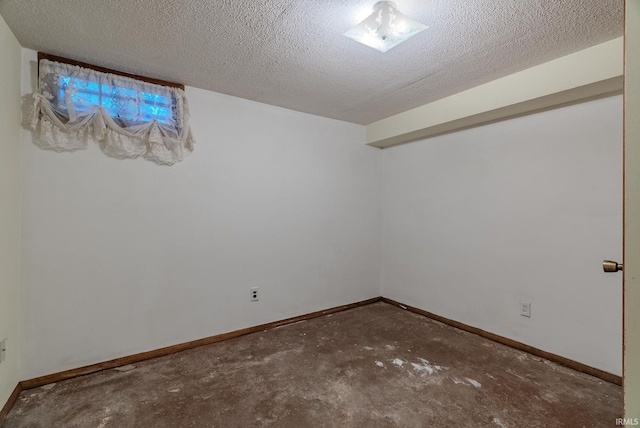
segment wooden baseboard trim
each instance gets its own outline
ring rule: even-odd
[[[381,301],[427,317],[451,326],[486,338],[502,344],[560,364],[618,385],[623,385],[621,377],[584,364],[525,344],[460,322],[443,317],[421,309],[404,304],[388,298],[378,297],[366,300],[260,325],[187,342],[137,354],[118,358],[103,362],[22,381],[18,384],[7,402],[0,412],[0,427],[22,391],[65,380],[85,375],[179,352],[257,332],[319,317],[367,305]]]
[[[101,371],[139,362],[146,360],[163,356],[234,338],[256,332],[311,319],[382,301],[382,296],[366,300],[281,320],[200,339],[154,350],[118,358],[103,362],[35,378],[20,382],[21,389],[25,390]]]
[[[0,428],[3,425],[10,411],[17,400],[19,396],[23,389],[20,383],[18,383],[7,401],[0,411]]]
[[[381,298],[382,301],[409,311],[415,313],[419,314],[448,325],[483,337],[502,344],[554,362],[570,368],[593,376],[614,384],[622,385],[622,377],[607,372],[578,362],[525,344],[466,324],[443,317],[421,309],[414,307],[386,298]]]

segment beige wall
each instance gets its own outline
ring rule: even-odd
[[[623,56],[623,39],[621,37],[507,76],[436,101],[366,125],[366,143],[376,147],[388,147],[510,118],[584,100],[622,92]]]
[[[21,109],[20,110],[21,47],[2,18],[0,17],[0,92],[0,165],[0,340],[7,338],[6,360],[0,363],[0,408],[4,405],[19,380],[21,339],[20,335],[21,313],[20,290],[20,210],[21,166],[20,131]]]

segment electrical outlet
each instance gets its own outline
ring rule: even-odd
[[[0,362],[3,362],[6,358],[6,344],[7,340],[5,337],[0,343]]]
[[[259,287],[253,287],[250,289],[251,293],[250,301],[259,301]]]
[[[531,303],[529,302],[520,301],[520,315],[526,317],[531,317]]]

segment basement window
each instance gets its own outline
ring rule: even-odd
[[[27,124],[34,130],[34,141],[41,147],[58,151],[72,151],[86,148],[88,142],[96,142],[105,154],[118,158],[135,158],[141,156],[160,164],[170,165],[180,161],[193,150],[194,141],[188,125],[189,113],[183,85],[141,77],[39,53],[39,88],[34,95],[34,107]]]
[[[172,126],[179,130],[180,124],[174,119],[172,111],[176,109],[177,100],[173,97],[152,92],[142,92],[110,84],[101,84],[95,81],[86,80],[69,76],[61,76],[57,85],[58,91],[52,98],[52,105],[56,111],[68,115],[71,108],[75,115],[88,114],[94,106],[101,106],[117,122],[125,126],[140,125],[155,120],[163,124]],[[69,91],[70,84],[77,86]]]

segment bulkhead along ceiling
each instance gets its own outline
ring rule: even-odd
[[[0,12],[23,47],[127,72],[158,78],[313,114],[362,124],[366,124],[623,35],[623,0],[398,0],[398,10],[430,27],[415,37],[385,53],[377,52],[342,35],[367,16],[377,0],[69,0],[0,0]]]

